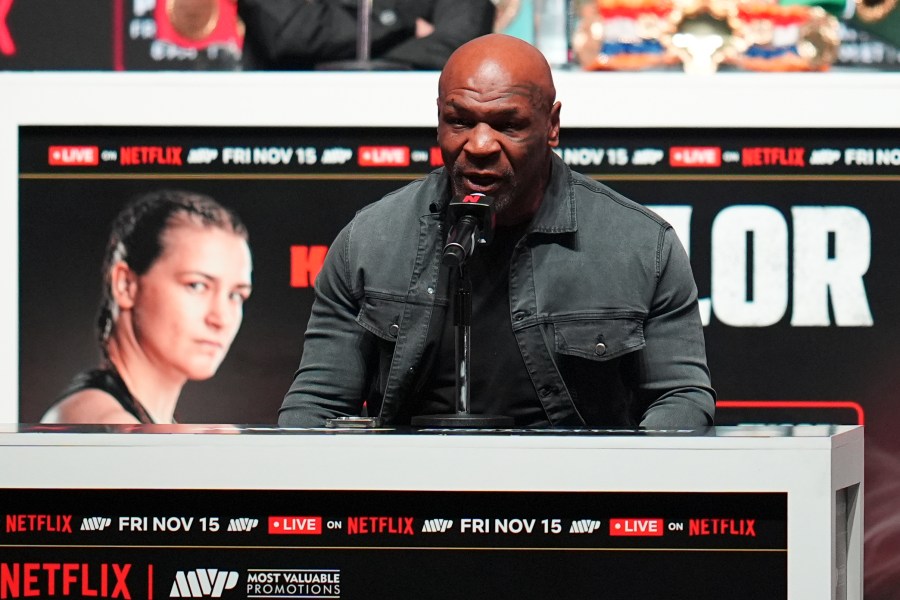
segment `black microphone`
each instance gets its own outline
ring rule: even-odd
[[[478,193],[473,193],[460,198],[454,198],[448,205],[448,221],[453,224],[448,235],[447,242],[444,248],[442,261],[444,265],[455,266],[461,266],[473,253],[477,244],[487,244],[492,241],[495,223],[494,198]]]

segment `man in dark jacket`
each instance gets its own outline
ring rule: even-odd
[[[357,27],[358,0],[238,0],[238,13],[246,27],[243,62],[246,69],[285,70],[303,70],[315,68],[316,64],[357,58]],[[490,0],[374,0],[369,26],[370,58],[390,62],[406,68],[425,70],[440,70],[452,52],[465,42],[492,31],[496,9]]]
[[[413,416],[452,413],[456,409],[453,320],[448,318],[450,268],[441,262],[448,229],[447,206],[451,198],[476,193],[494,197],[497,214],[493,240],[468,258],[472,299],[471,412],[510,416],[518,426],[615,426],[657,428],[697,427],[712,424],[714,408],[696,289],[687,255],[670,225],[654,213],[594,181],[571,171],[553,151],[559,143],[560,109],[548,63],[536,48],[515,37],[492,34],[465,44],[452,55],[440,77],[438,103],[438,140],[446,166],[362,209],[337,238],[316,281],[316,296],[305,338],[302,361],[278,417],[281,426],[323,426],[329,417],[357,415],[364,409],[392,424],[408,424]]]

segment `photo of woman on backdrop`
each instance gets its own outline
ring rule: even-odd
[[[79,373],[43,416],[42,423],[130,424],[173,423],[177,403],[185,382],[211,379],[225,357],[242,323],[244,302],[250,297],[252,262],[246,228],[237,215],[208,196],[185,191],[165,190],[144,194],[128,204],[114,220],[103,260],[103,286],[98,322],[101,363],[99,368]]]

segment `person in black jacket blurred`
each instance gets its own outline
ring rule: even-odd
[[[242,62],[246,70],[309,70],[324,62],[357,59],[357,0],[238,0],[238,13],[246,27]],[[453,51],[463,43],[492,31],[496,8],[491,0],[374,0],[369,29],[371,58],[418,70],[440,70]]]

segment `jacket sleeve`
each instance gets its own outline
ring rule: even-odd
[[[656,429],[689,428],[712,425],[715,408],[715,393],[711,385],[706,359],[705,343],[697,298],[697,291],[687,254],[671,227],[664,229],[659,255],[659,277],[649,315],[644,325],[646,346],[640,359],[640,394],[646,408],[641,423],[642,427]]]
[[[359,311],[359,297],[354,292],[348,264],[349,246],[353,221],[338,236],[330,248],[315,284],[315,297],[305,337],[300,365],[293,382],[285,397],[278,416],[278,425],[292,427],[323,427],[328,417],[360,415],[373,359],[377,352],[371,335],[355,321]]]

